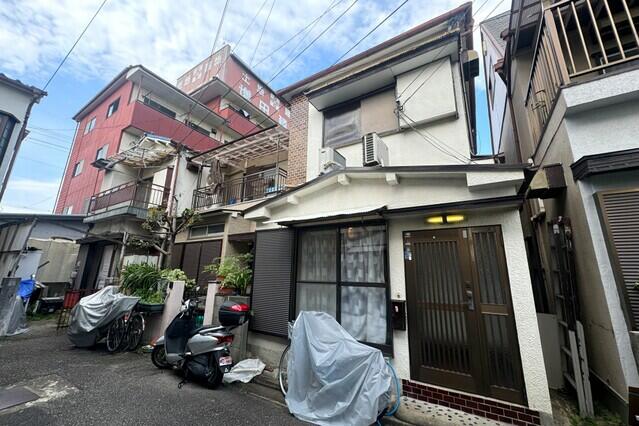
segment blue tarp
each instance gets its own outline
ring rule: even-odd
[[[26,280],[22,280],[19,285],[18,292],[17,292],[20,297],[24,300],[28,299],[32,294],[34,291],[36,287],[36,281],[33,279],[28,279]]]

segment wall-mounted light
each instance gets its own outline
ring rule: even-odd
[[[466,219],[464,215],[458,214],[453,214],[451,215],[447,215],[431,216],[426,218],[426,222],[430,224],[446,224],[462,222]]]

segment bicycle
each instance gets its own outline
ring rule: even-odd
[[[380,421],[384,416],[393,416],[398,409],[401,402],[401,388],[399,380],[395,370],[391,363],[389,358],[384,358],[391,372],[394,386],[391,387],[389,398],[394,404],[390,407],[384,407],[382,411],[379,414],[377,420],[377,424],[381,424]],[[291,339],[294,322],[289,322],[288,327],[288,343],[281,356],[278,367],[279,367],[279,371],[278,378],[281,391],[286,398],[288,387],[288,361],[291,344]]]
[[[106,342],[107,350],[112,353],[121,350],[133,351],[139,346],[145,329],[145,322],[141,313],[134,310],[114,320],[109,326],[106,338]]]

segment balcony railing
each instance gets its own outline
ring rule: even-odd
[[[129,207],[144,210],[153,207],[165,207],[168,200],[169,192],[168,188],[161,186],[148,183],[141,183],[132,181],[101,192],[93,196],[90,201],[88,211],[88,215],[94,215],[110,211],[121,208],[127,208]]]
[[[279,193],[284,190],[286,178],[286,171],[278,168],[276,168],[244,176],[243,178],[226,181],[222,183],[205,187],[199,188],[194,191],[193,204],[193,209],[203,209],[217,206],[233,204],[248,201],[255,200]]]
[[[639,19],[639,6],[635,1],[631,4],[626,0],[564,0],[551,5],[544,10],[533,61],[526,100],[526,104],[535,142],[539,141],[554,106],[561,87],[571,82],[582,81],[625,63],[639,59],[639,37],[636,23]]]

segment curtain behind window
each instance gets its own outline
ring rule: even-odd
[[[324,147],[334,147],[358,140],[361,136],[360,104],[358,102],[353,104],[324,112]]]

